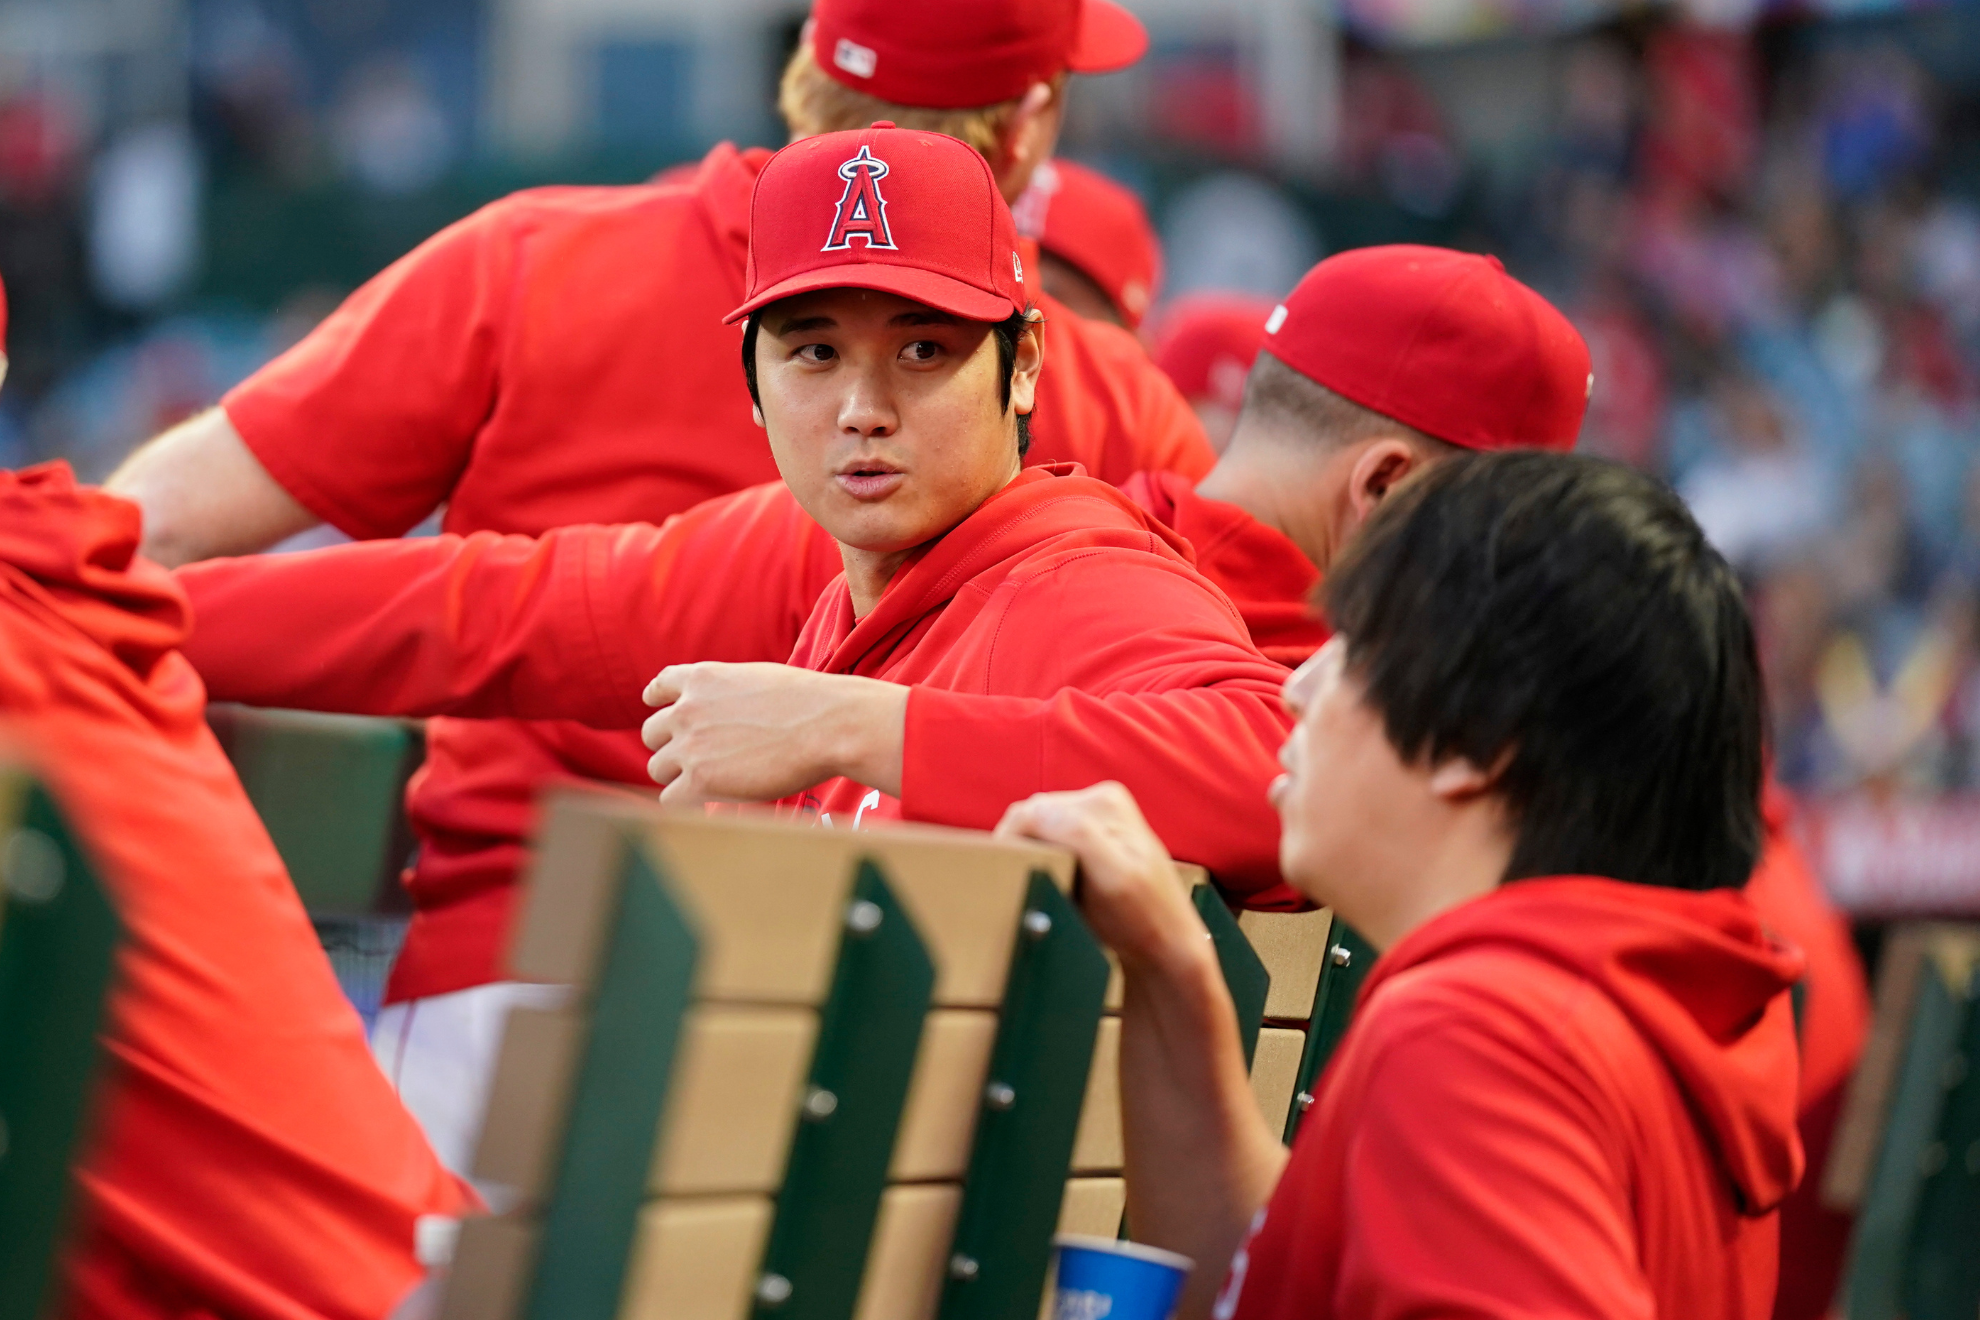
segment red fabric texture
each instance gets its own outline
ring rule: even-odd
[[[1306,274],[1269,323],[1264,349],[1295,370],[1355,402],[1447,442],[1474,449],[1537,448],[1568,450],[1575,443],[1593,386],[1588,347],[1568,320],[1542,296],[1508,275],[1496,258],[1419,245],[1387,245],[1352,250],[1324,260]]]
[[[1227,1318],[1278,1320],[1316,1316],[1641,1317],[1760,1320],[1774,1300],[1777,1207],[1802,1173],[1795,1123],[1795,1043],[1788,987],[1802,972],[1800,955],[1770,944],[1746,898],[1736,892],[1690,893],[1578,876],[1518,881],[1431,919],[1381,956],[1361,993],[1355,1019],[1323,1078],[1317,1105],[1298,1135],[1291,1161],[1226,1284]]]
[[[1139,197],[1131,190],[1093,169],[1063,159],[1041,162],[1025,192],[1011,208],[1020,232],[1086,275],[1107,295],[1132,329],[1139,326],[1161,283],[1162,257],[1160,241]]]
[[[825,288],[858,287],[901,295],[972,321],[999,322],[1024,309],[1028,301],[1014,222],[985,158],[960,140],[943,134],[897,128],[886,121],[860,131],[822,134],[794,142],[772,156],[758,176],[752,199],[745,300],[724,318],[731,323],[774,301]]]
[[[952,109],[986,107],[1022,96],[1032,83],[1048,82],[1062,72],[1102,73],[1127,67],[1143,55],[1149,38],[1138,19],[1111,0],[978,0],[969,4],[900,5],[896,0],[815,0],[811,11],[813,55],[822,71],[852,89],[900,106]]]
[[[95,861],[125,930],[106,1032],[109,1061],[81,1174],[78,1235],[67,1264],[65,1317],[378,1320],[418,1278],[412,1242],[417,1215],[461,1213],[474,1198],[441,1167],[368,1054],[359,1020],[341,993],[279,859],[203,718],[205,691],[177,648],[188,621],[184,598],[165,571],[135,556],[140,518],[136,507],[75,483],[64,465],[0,475],[0,726],[35,760]]]
[[[289,492],[317,515],[358,539],[398,536],[445,501],[445,531],[537,534],[567,524],[656,522],[718,495],[777,479],[766,441],[751,420],[737,338],[717,324],[743,298],[751,189],[768,153],[718,145],[691,175],[640,187],[535,189],[495,203],[436,236],[361,289],[306,339],[230,393],[222,404],[251,450]],[[428,760],[409,789],[408,810],[422,847],[410,884],[419,912],[387,994],[396,1000],[457,990],[490,980],[540,787],[573,777],[643,782],[644,753],[635,740],[561,721],[464,723],[441,718],[428,725]],[[1107,482],[1150,468],[1201,476],[1215,460],[1195,416],[1127,331],[1081,318],[1036,293],[1047,356],[1033,419],[1032,462],[1078,462]],[[265,634],[239,639],[251,659],[268,650]]]
[[[1827,1208],[1820,1199],[1823,1173],[1848,1084],[1870,1029],[1871,1003],[1866,977],[1847,922],[1823,892],[1792,832],[1793,801],[1786,791],[1770,783],[1765,805],[1767,830],[1762,858],[1745,891],[1769,932],[1800,949],[1809,961],[1800,1021],[1801,1063],[1798,1125],[1809,1172],[1781,1208],[1781,1282],[1774,1309],[1775,1320],[1818,1320],[1828,1314],[1837,1293],[1853,1216]]]

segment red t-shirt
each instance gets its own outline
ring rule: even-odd
[[[1699,894],[1582,877],[1521,880],[1433,918],[1379,958],[1277,1188],[1234,1262],[1213,1315],[1219,1320],[1400,1319],[1410,1317],[1763,1320],[1774,1298],[1776,1208],[1802,1173],[1795,1128],[1796,1052],[1788,988],[1801,971],[1800,954],[1771,945],[1743,895],[1727,891]]]
[[[66,1317],[277,1320],[379,1320],[416,1280],[414,1220],[423,1213],[458,1214],[474,1200],[439,1163],[374,1063],[275,850],[203,720],[205,697],[197,676],[175,648],[187,627],[186,602],[166,573],[136,556],[137,507],[75,484],[63,466],[0,476],[0,727],[36,761],[95,862],[124,928],[107,1031],[108,1066],[82,1167],[78,1238],[68,1263]]]
[[[777,478],[766,441],[751,421],[737,330],[719,322],[742,299],[750,192],[768,153],[718,145],[692,174],[635,187],[542,189],[513,195],[449,227],[368,283],[302,342],[228,394],[222,404],[244,441],[280,484],[318,516],[358,539],[398,536],[444,502],[446,531],[530,533],[578,523],[656,522],[706,499]],[[409,790],[409,814],[422,846],[412,885],[420,913],[388,992],[392,999],[435,994],[484,982],[495,973],[486,958],[457,960],[447,948],[500,947],[507,913],[506,889],[521,862],[540,787],[571,776],[638,781],[646,754],[633,742],[562,722],[466,725],[441,719],[428,728],[428,761]],[[1215,461],[1193,413],[1127,332],[1079,317],[1041,295],[1046,352],[1033,426],[1032,463],[1076,461],[1110,482],[1147,468],[1200,476]],[[437,923],[458,929],[429,949]]]

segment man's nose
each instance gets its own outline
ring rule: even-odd
[[[899,424],[898,413],[885,369],[876,365],[862,368],[846,373],[847,391],[842,400],[839,417],[842,433],[867,437],[887,436],[897,432]]]

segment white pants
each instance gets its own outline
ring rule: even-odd
[[[374,1022],[370,1039],[372,1052],[404,1104],[418,1122],[439,1159],[449,1170],[470,1181],[475,1149],[487,1109],[488,1095],[508,1013],[512,1007],[556,1007],[570,1001],[571,987],[515,982],[497,982],[443,995],[401,1002],[383,1007]],[[494,1210],[501,1190],[474,1183]]]

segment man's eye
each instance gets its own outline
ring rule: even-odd
[[[821,363],[829,361],[836,355],[834,350],[831,346],[823,344],[807,344],[797,349],[797,356],[808,362]]]
[[[924,340],[911,343],[902,351],[909,360],[917,362],[926,362],[934,360],[941,353],[941,346],[935,341]]]

